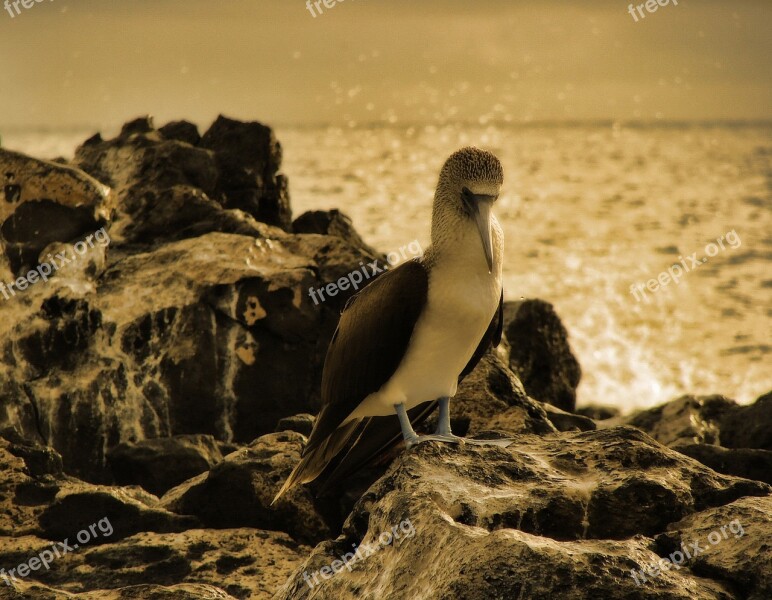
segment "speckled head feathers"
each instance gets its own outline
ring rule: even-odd
[[[439,182],[440,186],[472,182],[501,186],[503,182],[503,171],[500,161],[493,153],[476,147],[470,146],[461,149],[452,154],[446,161],[441,170]]]

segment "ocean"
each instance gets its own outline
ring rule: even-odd
[[[746,404],[772,388],[770,357],[772,334],[772,124],[634,125],[603,123],[595,124],[506,125],[439,125],[278,128],[295,216],[307,210],[337,208],[348,214],[365,240],[386,253],[418,240],[424,248],[428,245],[433,189],[444,158],[463,145],[475,144],[493,150],[503,162],[506,186],[494,209],[505,233],[505,299],[540,298],[553,304],[569,332],[571,345],[583,369],[578,404],[614,404],[625,412],[662,403],[683,394],[723,394]],[[3,146],[42,158],[71,157],[77,145],[95,132],[91,131],[16,131],[3,134]]]

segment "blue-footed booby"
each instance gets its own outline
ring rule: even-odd
[[[300,460],[274,499],[274,503],[293,486],[315,480],[326,469],[330,471],[327,483],[349,475],[403,438],[407,447],[425,441],[465,442],[450,431],[449,401],[456,393],[459,381],[471,371],[491,344],[499,345],[503,324],[503,295],[502,284],[503,232],[492,210],[503,183],[503,170],[494,153],[468,146],[452,154],[442,166],[433,202],[430,245],[422,257],[407,262],[373,280],[347,302],[327,352],[322,377],[322,406]],[[435,434],[419,437],[411,424],[424,420],[439,403],[440,412]]]

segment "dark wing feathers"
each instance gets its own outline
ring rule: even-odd
[[[365,397],[381,388],[395,372],[406,351],[416,322],[426,303],[428,287],[428,274],[423,264],[417,260],[407,262],[377,278],[347,303],[326,356],[322,380],[322,407],[304,453],[312,451],[343,422]]]
[[[324,482],[318,491],[319,495],[329,490],[332,485],[354,473],[399,443],[402,438],[400,423],[395,415],[379,417],[372,417],[363,421],[353,439],[356,440],[345,455],[331,464],[322,475]],[[472,357],[458,378],[460,382],[472,371],[490,347],[499,345],[503,332],[503,289],[499,307]],[[426,420],[438,405],[437,401],[431,401],[419,405],[407,412],[414,427]]]
[[[311,481],[324,471],[335,456],[341,452],[355,433],[362,433],[359,421],[352,421],[341,427],[343,422],[365,397],[381,388],[395,372],[405,353],[416,322],[425,305],[428,288],[428,274],[419,259],[405,263],[375,279],[347,302],[327,352],[322,379],[322,406],[299,462],[273,500],[274,503],[288,490],[296,484]]]

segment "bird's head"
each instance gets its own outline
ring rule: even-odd
[[[493,269],[493,255],[491,237],[491,209],[498,197],[503,183],[503,171],[500,161],[491,152],[474,147],[465,147],[452,154],[446,161],[441,170],[434,203],[433,220],[433,241],[435,237],[435,227],[447,226],[450,219],[472,221],[478,229],[489,272]]]

